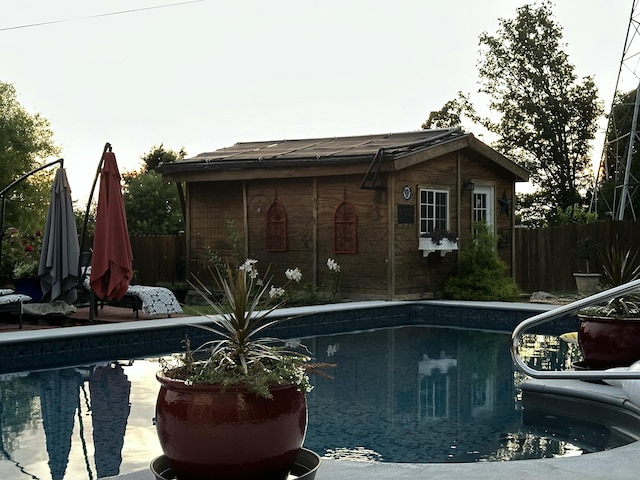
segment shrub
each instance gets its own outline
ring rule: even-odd
[[[505,274],[507,266],[499,257],[496,251],[497,238],[484,223],[476,223],[474,227],[474,238],[469,242],[462,245],[459,251],[459,263],[458,274],[450,278],[445,287],[445,294],[452,299],[467,300],[484,300],[503,301],[516,300],[519,295],[519,290],[514,281]]]

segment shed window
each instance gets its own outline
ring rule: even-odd
[[[287,224],[286,221],[286,212],[284,206],[277,200],[275,200],[269,207],[266,212],[265,219],[266,226],[265,230],[266,242],[266,251],[286,251]]]
[[[420,235],[436,232],[435,231],[448,231],[449,205],[449,192],[444,190],[420,189]]]
[[[336,208],[334,215],[334,253],[356,253],[357,249],[356,214],[354,206],[350,202],[344,201]]]

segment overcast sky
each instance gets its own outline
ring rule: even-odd
[[[112,143],[121,171],[139,169],[142,156],[157,144],[177,151],[183,146],[189,156],[231,145],[237,142],[416,131],[432,110],[437,110],[460,91],[473,94],[477,91],[478,36],[483,32],[496,33],[499,18],[513,18],[516,8],[528,2],[512,0],[396,0],[392,1],[366,0],[205,0],[199,1],[147,0],[0,0],[0,81],[14,84],[20,102],[30,113],[40,113],[51,122],[57,144],[61,145],[74,199],[86,202],[105,141]],[[633,0],[556,0],[553,17],[563,26],[569,59],[580,77],[592,74],[608,111],[617,78]],[[594,145],[594,157],[599,158],[603,145]],[[39,23],[46,24],[27,28],[12,28]],[[637,78],[627,88],[636,88]]]

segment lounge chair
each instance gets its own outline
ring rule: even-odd
[[[33,300],[30,296],[18,293],[17,293],[12,289],[0,289],[0,313],[5,313],[18,314],[19,324],[19,328],[23,329],[23,303]]]
[[[148,315],[165,315],[171,318],[171,314],[182,313],[182,309],[174,294],[169,288],[161,287],[138,285],[130,285],[126,293],[121,299],[113,301],[109,301],[105,299],[99,299],[91,289],[90,284],[90,276],[91,266],[86,266],[83,270],[82,283],[85,289],[89,292],[90,300],[90,320],[93,321],[94,317],[98,315],[98,304],[104,306],[105,302],[110,305],[131,308],[135,313],[137,320],[139,317],[139,310]]]

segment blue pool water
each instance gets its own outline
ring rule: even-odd
[[[584,448],[529,429],[521,424],[521,409],[517,384],[521,379],[513,370],[507,334],[439,327],[413,326],[304,338],[317,361],[336,363],[332,379],[314,378],[315,389],[308,394],[309,422],[305,446],[324,456],[394,462],[462,462],[510,460],[580,454]],[[0,478],[71,480],[93,479],[147,469],[150,461],[161,453],[152,419],[158,387],[154,376],[159,367],[155,358],[126,358],[91,365],[0,375]],[[552,337],[530,336],[530,362],[558,368],[571,364],[573,352]]]

